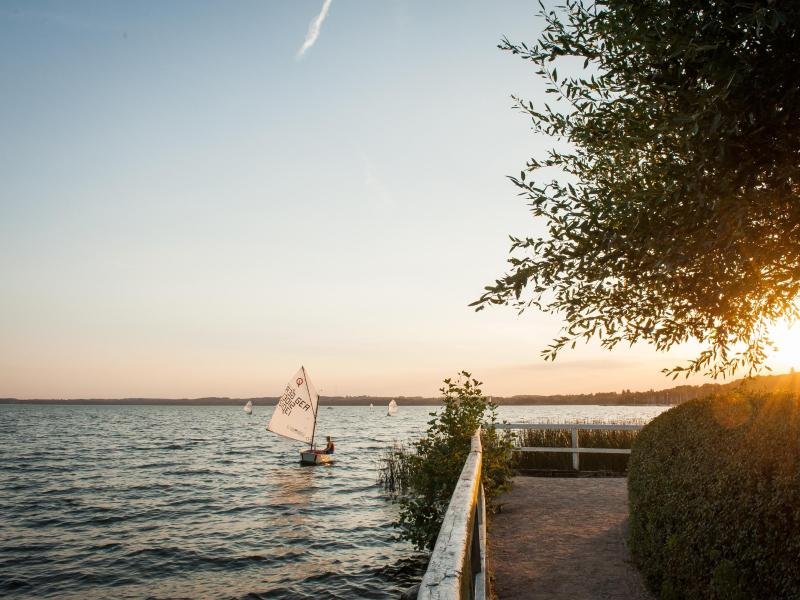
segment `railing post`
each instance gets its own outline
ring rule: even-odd
[[[483,600],[485,596],[485,544],[486,540],[484,499],[481,479],[482,451],[479,427],[471,439],[471,450],[466,460],[444,516],[441,527],[417,596],[418,600]]]
[[[578,432],[577,428],[572,428],[571,431],[572,444],[572,448],[579,448],[578,437]],[[572,466],[575,471],[579,471],[579,458],[580,454],[577,452],[572,452]]]
[[[482,482],[479,491],[478,500],[476,508],[476,527],[473,535],[477,537],[478,541],[476,545],[478,554],[477,560],[473,556],[474,593],[473,600],[485,600],[486,596],[486,567],[488,546],[486,536],[486,517],[485,496]]]

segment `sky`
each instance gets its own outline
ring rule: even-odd
[[[42,398],[119,397],[275,396],[302,363],[323,395],[436,395],[443,379],[469,369],[493,395],[603,392],[670,387],[661,370],[693,356],[698,347],[684,347],[663,355],[644,345],[607,352],[594,343],[563,354],[555,363],[545,363],[538,354],[560,330],[558,317],[500,307],[476,313],[467,305],[505,270],[509,236],[541,232],[506,177],[549,146],[511,106],[510,94],[543,99],[544,87],[528,64],[495,48],[502,37],[533,42],[541,25],[534,2],[439,2],[328,0],[208,2],[6,2],[0,12],[0,397]],[[790,359],[777,357],[773,367],[788,370]]]

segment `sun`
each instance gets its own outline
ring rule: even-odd
[[[779,321],[771,331],[771,336],[777,350],[769,352],[766,363],[776,373],[788,372],[791,369],[800,370],[800,323],[796,322],[791,324],[785,321]]]

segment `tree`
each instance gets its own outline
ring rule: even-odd
[[[482,394],[479,381],[463,370],[455,381],[449,378],[444,380],[442,410],[431,414],[426,435],[414,443],[412,452],[395,450],[391,460],[401,463],[401,470],[405,479],[402,485],[406,493],[400,497],[400,518],[397,524],[401,537],[410,541],[420,550],[433,548],[452,494],[470,450],[471,438],[478,426],[482,426],[482,483],[488,501],[510,487],[512,471],[511,464],[511,436],[498,433],[494,426],[497,420],[496,405]]]
[[[546,156],[531,158],[519,176],[509,178],[529,202],[533,216],[544,221],[549,234],[541,237],[511,238],[510,269],[473,304],[479,310],[490,304],[512,305],[521,311],[531,306],[563,317],[563,332],[541,354],[552,360],[564,347],[596,337],[605,348],[644,340],[662,351],[694,338],[705,345],[700,354],[686,365],[664,370],[672,374],[703,372],[715,377],[759,370],[771,345],[767,328],[778,318],[799,318],[800,267],[800,3],[769,0],[612,0],[589,2],[570,0],[557,10],[540,9],[546,25],[534,46],[503,41],[499,47],[532,63],[548,84],[548,104],[514,97],[515,106],[532,119],[534,130],[558,140]],[[560,171],[558,178],[547,183],[530,174],[549,166]],[[569,76],[556,72],[562,61],[583,66]]]

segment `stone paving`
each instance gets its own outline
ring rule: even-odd
[[[491,517],[489,535],[489,559],[494,579],[494,591],[498,600],[652,600],[638,572],[631,564],[625,541],[628,515],[626,478],[578,478],[516,477],[512,490],[500,497],[501,511]]]

